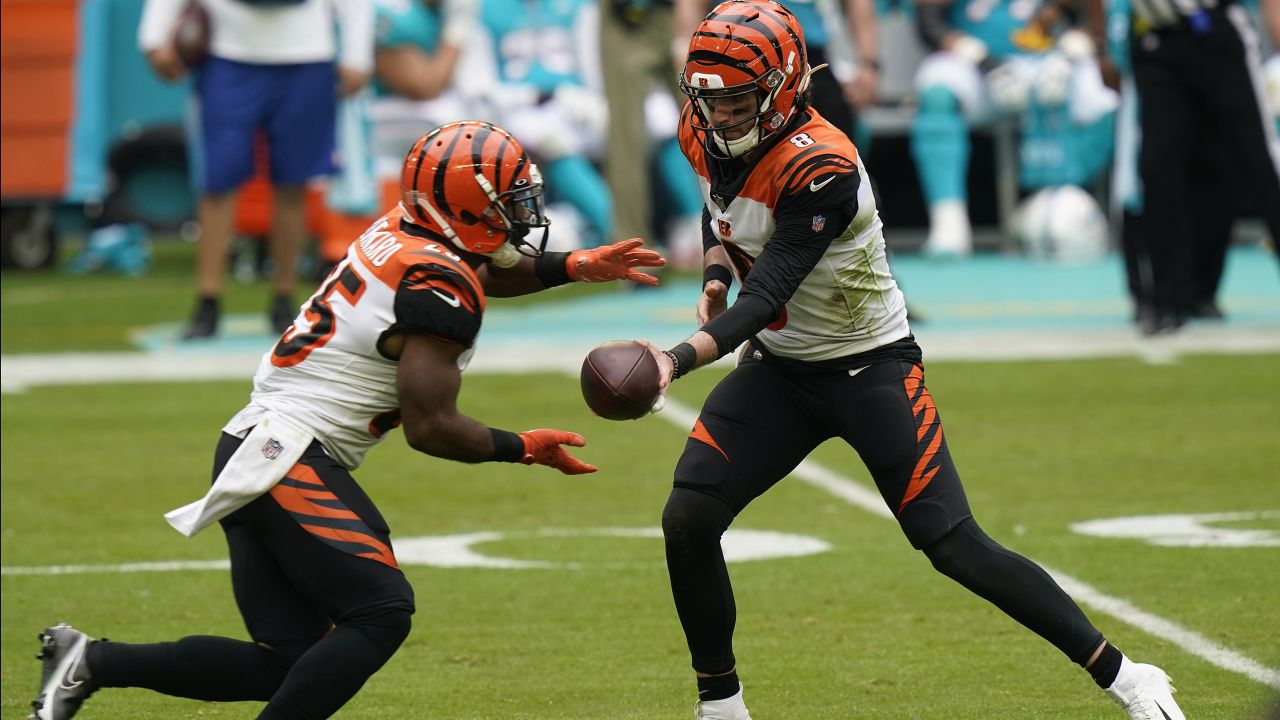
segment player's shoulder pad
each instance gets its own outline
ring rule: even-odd
[[[767,159],[769,166],[766,171],[776,180],[781,196],[792,196],[804,193],[820,193],[830,184],[834,185],[858,176],[858,155],[855,146],[844,134],[815,114],[814,118],[792,132],[770,149]]]
[[[677,138],[682,152],[693,167],[697,170],[705,166],[704,150],[697,134],[693,129],[693,112],[692,101],[686,101],[681,111],[677,131]]]

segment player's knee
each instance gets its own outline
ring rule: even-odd
[[[383,607],[360,610],[343,619],[339,624],[357,631],[377,647],[380,653],[386,657],[392,656],[408,636],[412,625],[412,616],[409,610],[399,607]]]
[[[984,533],[971,516],[958,524],[940,539],[924,548],[923,551],[937,571],[949,577],[961,581],[976,574],[992,552],[998,550],[999,546]]]
[[[662,524],[664,535],[669,541],[692,536],[712,537],[718,539],[733,521],[733,514],[729,507],[720,499],[699,491],[681,487],[674,487],[662,514]]]
[[[939,84],[930,86],[921,91],[918,98],[918,109],[921,114],[959,114],[959,103],[957,97],[948,87]]]

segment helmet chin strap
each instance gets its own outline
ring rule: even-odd
[[[732,140],[725,139],[722,132],[712,132],[712,137],[719,150],[731,158],[736,158],[747,153],[759,143],[759,122],[757,118],[751,130],[739,138]]]

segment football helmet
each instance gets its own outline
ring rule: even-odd
[[[544,252],[549,221],[545,215],[541,174],[520,143],[504,129],[482,121],[459,121],[431,130],[417,141],[406,156],[401,175],[401,204],[408,219],[416,225],[435,231],[462,250],[491,257],[500,268],[515,265],[521,255],[536,257]],[[527,238],[534,229],[542,229],[541,239],[533,242]]]
[[[692,129],[702,136],[705,147],[712,156],[723,159],[740,157],[774,136],[807,104],[811,71],[801,27],[794,15],[782,5],[772,0],[728,0],[717,5],[703,20],[691,38],[686,63],[679,79],[680,88],[692,101]],[[721,100],[733,104],[748,97],[753,98],[754,112],[744,119],[735,115],[729,122],[714,123],[714,105]],[[725,131],[738,131],[747,125],[746,133],[733,139],[726,138]]]

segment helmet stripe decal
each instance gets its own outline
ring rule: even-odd
[[[459,140],[463,132],[454,132],[451,137],[449,145],[441,155],[440,164],[435,170],[433,181],[434,206],[444,214],[453,219],[459,219],[449,206],[445,193],[445,180],[447,173],[447,167]]]
[[[420,177],[427,153],[432,141],[440,134],[444,127],[440,127],[431,132],[421,139],[417,145],[418,151],[418,155],[414,170],[413,187],[420,187],[419,183]],[[430,219],[424,214],[421,208],[415,203],[410,209],[414,216],[425,223],[430,223]],[[411,149],[410,154],[414,151]]]

